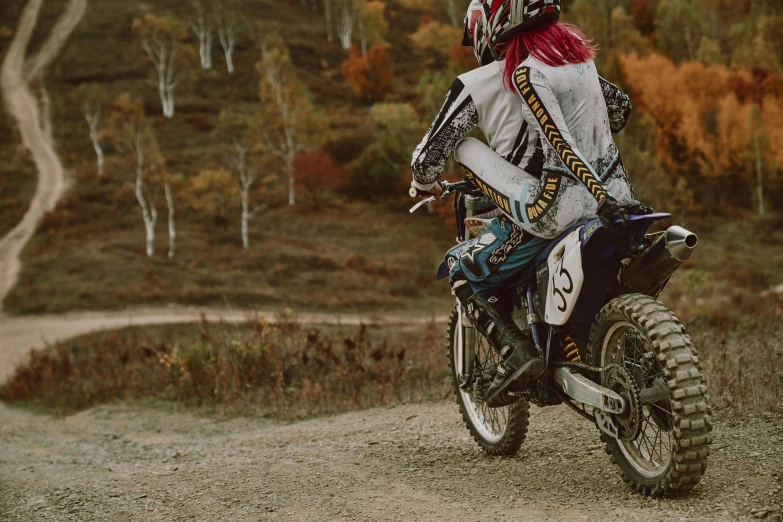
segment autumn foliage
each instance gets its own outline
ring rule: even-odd
[[[368,52],[364,54],[360,53],[356,45],[351,48],[348,58],[342,63],[341,71],[344,78],[358,96],[370,102],[383,101],[392,89],[392,75],[388,63],[388,54],[386,48],[379,43],[369,48]]]
[[[654,53],[644,57],[633,54],[619,58],[636,106],[653,121],[656,137],[655,152],[666,172],[673,176],[685,177],[690,188],[695,190],[699,206],[708,210],[752,205],[753,193],[781,178],[783,138],[778,130],[783,100],[778,88],[779,79],[757,71],[731,70],[721,65],[705,65],[699,62],[685,62],[678,65],[665,57]]]
[[[293,169],[297,185],[308,194],[314,209],[319,207],[324,192],[338,190],[345,185],[347,175],[345,169],[335,163],[327,153],[320,149],[313,151],[300,153],[294,158]]]

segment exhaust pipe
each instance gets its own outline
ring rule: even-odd
[[[620,279],[622,286],[627,293],[640,293],[657,297],[674,272],[686,261],[690,259],[698,241],[697,235],[679,226],[671,226],[662,234],[645,250],[622,271]]]

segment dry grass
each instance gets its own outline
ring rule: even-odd
[[[0,399],[64,414],[115,400],[153,399],[216,411],[221,414],[253,414],[288,419],[335,413],[349,410],[450,396],[442,326],[372,328],[309,327],[285,317],[279,324],[259,323],[237,326],[208,324],[144,327],[88,335],[35,352],[0,390]],[[725,330],[702,323],[690,329],[701,359],[714,408],[738,415],[762,412],[783,412],[783,327],[776,321],[750,329]]]
[[[280,323],[261,322],[240,327],[202,323],[200,329],[192,326],[160,327],[143,330],[133,329],[89,335],[33,353],[27,363],[20,367],[0,391],[1,400],[39,406],[61,412],[70,412],[117,399],[159,398],[201,407],[210,407],[224,413],[247,413],[289,418],[326,414],[367,407],[414,401],[446,394],[447,369],[443,355],[442,328],[433,326],[407,332],[371,331],[366,326],[347,332],[332,328],[319,330],[284,317]]]
[[[712,398],[713,406],[717,409],[732,409],[737,412],[783,412],[783,328],[779,322],[765,325],[759,325],[752,329],[726,332],[715,328],[700,328],[692,336],[704,366],[704,373],[707,378],[708,391]]]

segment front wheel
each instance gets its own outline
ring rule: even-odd
[[[471,375],[485,374],[492,377],[501,358],[491,346],[488,340],[472,327],[463,325],[459,308],[455,305],[450,318],[448,332],[448,359],[454,392],[464,421],[472,436],[485,453],[492,455],[515,455],[526,437],[529,417],[529,402],[523,398],[517,398],[511,403],[502,407],[491,408],[482,402],[476,402],[470,388],[458,374],[458,350],[470,357],[472,365]]]
[[[614,419],[622,432],[618,440],[602,434],[608,453],[624,479],[635,491],[648,496],[679,495],[691,490],[700,480],[706,469],[712,428],[711,411],[698,357],[690,338],[674,314],[659,302],[640,294],[629,294],[613,299],[599,313],[591,329],[588,353],[592,364],[599,366],[619,365],[629,377],[626,393],[636,395],[628,400],[629,410]],[[604,372],[601,384],[612,387],[612,372]]]

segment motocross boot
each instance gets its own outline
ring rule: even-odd
[[[466,304],[467,314],[476,329],[489,340],[494,349],[499,353],[502,359],[497,368],[494,379],[487,392],[486,402],[491,406],[494,399],[511,388],[513,383],[513,390],[524,390],[532,387],[545,372],[545,363],[532,343],[515,324],[511,316],[511,308],[498,291],[492,290],[477,293],[468,298]]]

